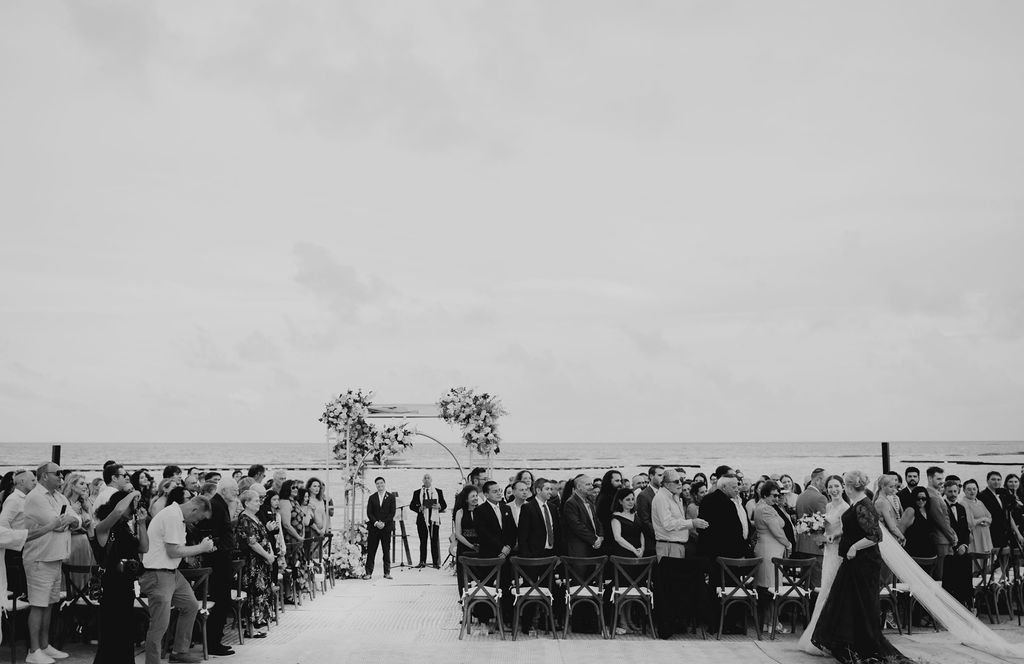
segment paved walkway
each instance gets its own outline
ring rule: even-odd
[[[689,636],[662,641],[639,636],[627,636],[605,641],[597,635],[572,635],[569,640],[552,640],[547,634],[504,641],[479,629],[462,641],[458,640],[460,614],[455,595],[454,578],[446,571],[401,568],[394,570],[395,580],[343,581],[325,595],[298,607],[290,607],[266,640],[247,640],[234,657],[209,660],[242,664],[318,664],[326,662],[387,662],[391,664],[476,661],[495,662],[543,661],[547,664],[615,661],[664,661],[681,656],[703,662],[736,661],[746,664],[822,664],[831,661],[797,652],[795,636],[781,636],[774,642],[736,636],[724,637],[722,642]],[[1006,639],[1021,644],[1022,660],[999,659],[969,649],[952,641],[946,633],[923,632],[909,637],[892,636],[893,642],[906,654],[923,662],[947,662],[959,664],[997,664],[1003,662],[1024,662],[1024,630],[1014,622],[997,628]],[[92,663],[92,648],[75,644],[69,664]],[[7,661],[9,650],[0,651],[0,661]],[[23,661],[23,648],[19,648],[19,661]]]

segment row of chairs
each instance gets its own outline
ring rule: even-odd
[[[609,630],[603,618],[603,607],[606,600],[613,606],[612,626],[618,625],[619,614],[635,604],[644,612],[652,636],[657,636],[653,618],[654,597],[652,581],[656,557],[633,558],[616,556],[527,558],[514,556],[509,559],[460,556],[457,563],[464,569],[465,585],[461,598],[463,613],[460,639],[470,632],[471,611],[475,605],[486,604],[495,615],[501,638],[505,639],[501,603],[503,589],[502,576],[507,562],[511,576],[513,641],[517,637],[522,613],[526,607],[535,604],[546,610],[552,636],[557,639],[553,613],[557,587],[566,607],[563,638],[568,638],[573,611],[581,605],[594,606],[603,638],[615,638],[614,629]],[[759,641],[761,636],[754,576],[762,558],[735,558],[717,557],[719,582],[715,588],[721,604],[717,639],[721,639],[723,619],[731,606],[738,605],[744,608],[744,621],[748,611],[756,626]],[[774,625],[785,606],[794,605],[803,613],[805,622],[809,620],[811,596],[814,590],[811,581],[813,560],[772,558],[775,569],[775,587],[769,591],[772,596],[772,639],[775,635]],[[610,563],[611,579],[604,579]]]
[[[290,594],[301,605],[304,592],[312,601],[318,590],[326,594],[329,585],[334,588],[335,576],[331,559],[333,535],[329,533],[288,544],[288,559],[293,560],[299,555],[309,562],[301,570],[286,566],[279,570],[272,586],[272,620],[275,625],[279,623],[279,613],[286,611],[285,593]],[[63,564],[64,587],[55,620],[55,642],[62,646],[76,625],[97,624],[98,618],[102,569],[98,566],[80,566]],[[9,640],[11,661],[17,661],[16,648],[19,614],[27,612],[29,607],[24,595],[24,569],[11,564],[11,588],[6,597],[0,599],[0,613],[5,625],[4,634]],[[201,608],[197,617],[200,628],[204,658],[208,658],[206,622],[214,603],[207,597],[211,568],[182,566],[179,570],[192,587]],[[244,644],[244,631],[252,628],[252,615],[247,593],[242,585],[245,560],[234,560],[233,564],[232,613],[239,643]],[[136,605],[143,612],[148,610],[146,599],[136,583]],[[298,583],[299,574],[304,576],[305,583]],[[174,634],[172,627],[167,634]]]

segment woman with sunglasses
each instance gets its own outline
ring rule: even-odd
[[[914,488],[911,495],[913,506],[904,511],[903,523],[909,523],[905,532],[907,553],[913,557],[924,558],[936,556],[937,552],[934,534],[938,526],[929,518],[927,507],[929,497],[927,489],[921,485]]]

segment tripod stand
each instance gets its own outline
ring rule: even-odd
[[[398,537],[401,537],[402,547],[398,550],[402,555],[401,563],[393,564],[392,567],[410,567],[412,559],[404,517],[404,510],[406,506],[400,506],[399,518],[400,536],[393,528],[392,555],[392,561],[397,558],[396,550],[398,543]]]

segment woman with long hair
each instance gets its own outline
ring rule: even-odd
[[[596,503],[596,516],[602,527],[602,532],[606,535],[611,532],[611,524],[615,498],[621,489],[622,475],[619,470],[608,470],[602,477],[601,486]],[[606,536],[602,546],[602,553],[609,554],[615,547],[613,540]]]
[[[296,603],[298,595],[309,590],[308,577],[308,564],[303,544],[305,536],[306,520],[299,497],[305,491],[300,488],[301,483],[296,480],[287,480],[282,484],[279,505],[282,527],[285,535],[286,561],[291,570],[293,596],[285,598],[286,603]]]
[[[529,470],[524,469],[517,472],[513,485],[517,482],[521,481],[525,483],[530,491],[531,497],[535,493],[533,488],[534,482],[534,478],[533,473]]]
[[[81,518],[80,524],[70,529],[71,537],[70,554],[66,562],[70,565],[86,567],[97,565],[93,552],[90,537],[93,531],[92,511],[92,502],[89,496],[89,485],[84,475],[77,473],[70,473],[64,482],[62,492],[69,502],[71,511]],[[90,575],[86,573],[75,573],[72,578],[77,588],[84,589],[90,581]]]
[[[825,493],[830,502],[826,503],[824,541],[820,590],[812,616],[798,643],[799,650],[814,654],[820,654],[820,650],[813,644],[811,639],[829,593],[834,579],[841,563],[839,552],[839,540],[843,531],[843,516],[849,507],[845,499],[845,483],[837,474],[826,478]]]
[[[611,555],[640,558],[644,556],[645,540],[644,534],[636,520],[636,498],[634,492],[629,489],[621,489],[614,495],[610,525],[611,540],[612,542]],[[633,623],[631,611],[622,611],[620,615],[619,625],[614,626],[617,635],[622,635],[632,631],[638,631]]]
[[[465,485],[459,495],[458,503],[462,506],[454,512],[454,520],[453,531],[456,544],[456,563],[458,592],[461,598],[464,587],[464,574],[461,566],[457,561],[463,556],[472,556],[479,552],[474,512],[479,503],[480,495],[476,487],[472,485]]]
[[[131,627],[134,623],[135,583],[141,573],[140,555],[148,551],[147,512],[141,507],[139,491],[118,491],[104,504],[97,507],[95,531],[96,556],[102,567],[102,594],[100,600],[100,626],[99,643],[93,664],[131,664],[135,662],[134,631]]]
[[[913,505],[904,511],[903,519],[907,524],[905,531],[907,552],[911,557],[925,558],[937,556],[937,549],[934,536],[937,527],[928,514],[927,506],[929,495],[926,487],[918,485],[911,493]]]
[[[306,492],[309,498],[308,503],[312,513],[311,529],[316,536],[324,535],[328,530],[327,517],[327,505],[324,495],[324,486],[322,481],[316,477],[312,477],[307,480],[306,487]]]

